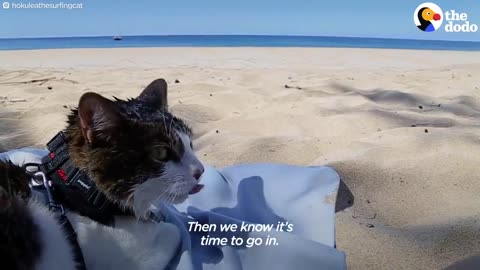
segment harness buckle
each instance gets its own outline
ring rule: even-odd
[[[59,204],[54,200],[53,195],[51,189],[51,184],[48,180],[43,172],[39,171],[34,174],[34,177],[40,177],[47,194],[48,203],[50,210],[56,211],[63,215],[65,214],[65,211],[63,205]]]

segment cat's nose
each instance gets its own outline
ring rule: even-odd
[[[201,164],[200,167],[195,168],[193,172],[193,177],[197,180],[199,180],[202,175],[204,172],[204,168]]]

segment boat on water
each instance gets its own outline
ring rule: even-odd
[[[119,36],[115,36],[111,39],[116,40],[118,41],[123,39],[123,37]]]

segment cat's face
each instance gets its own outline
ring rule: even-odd
[[[204,170],[203,166],[194,153],[192,143],[192,131],[184,122],[170,113],[167,108],[167,84],[162,78],[151,83],[137,98],[125,101],[118,99],[111,101],[95,93],[87,93],[82,96],[79,103],[78,111],[74,111],[69,120],[70,126],[66,131],[69,138],[69,148],[72,159],[77,166],[84,168],[100,189],[112,200],[123,206],[133,209],[137,216],[141,216],[145,214],[152,203],[160,199],[174,203],[181,203],[191,194],[199,192],[203,186],[198,182]]]

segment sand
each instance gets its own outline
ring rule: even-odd
[[[206,163],[219,166],[248,162],[281,162],[300,165],[328,165],[337,169],[343,181],[337,216],[337,247],[346,252],[349,269],[441,269],[480,253],[480,183],[480,52],[419,51],[409,50],[272,48],[133,48],[129,49],[85,49],[18,51],[0,51],[0,148],[5,149],[27,145],[42,146],[63,126],[68,109],[76,105],[81,94],[88,91],[96,91],[106,96],[133,97],[154,78],[163,77],[169,82],[170,107],[173,112],[188,120],[196,132],[194,144],[200,158]]]

